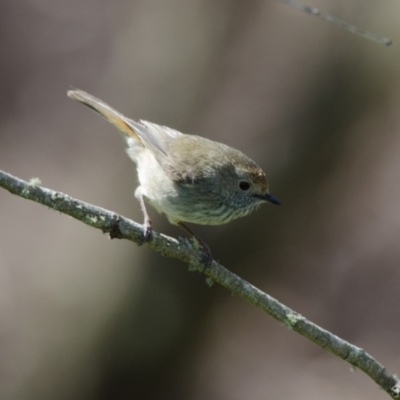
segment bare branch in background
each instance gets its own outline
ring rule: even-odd
[[[330,14],[325,13],[321,11],[315,7],[308,6],[295,0],[279,0],[289,5],[310,15],[316,16],[336,25],[343,29],[355,34],[359,35],[368,39],[384,45],[388,46],[392,44],[392,39],[384,37],[364,30],[346,22],[343,20]]]
[[[198,247],[186,239],[177,240],[154,231],[151,241],[144,245],[166,256],[176,258],[188,263],[192,269],[202,272],[211,280],[218,283],[284,324],[287,328],[293,330],[363,371],[394,399],[399,398],[400,394],[400,382],[397,377],[389,372],[368,353],[318,326],[307,319],[233,273],[215,261],[205,271],[201,261],[201,254],[199,254]],[[32,179],[29,183],[0,170],[0,187],[4,188],[13,194],[36,202],[73,217],[88,225],[108,233],[113,237],[128,239],[138,244],[142,244],[143,226],[112,212],[75,199],[65,194],[41,187],[39,179]]]

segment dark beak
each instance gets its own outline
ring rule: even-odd
[[[258,195],[256,196],[261,199],[272,203],[277,205],[281,205],[281,203],[277,198],[272,195],[268,193],[264,193],[266,194]]]

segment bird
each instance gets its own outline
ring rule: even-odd
[[[85,105],[100,115],[116,127],[126,141],[128,155],[136,165],[139,184],[135,191],[135,196],[139,201],[144,218],[144,228],[143,243],[152,239],[152,223],[145,204],[150,203],[159,213],[165,214],[171,224],[177,225],[185,231],[188,236],[197,240],[200,244],[205,265],[210,265],[213,259],[208,245],[188,227],[187,223],[203,225],[219,225],[247,215],[264,203],[269,202],[280,206],[280,201],[269,192],[269,184],[265,173],[255,162],[240,151],[221,143],[200,136],[183,133],[171,128],[143,120],[136,121],[126,117],[103,101],[82,90],[76,89],[67,91],[68,97]]]

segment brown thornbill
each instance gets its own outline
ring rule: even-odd
[[[199,241],[202,246],[205,264],[211,264],[212,259],[209,247],[187,227],[186,222],[207,225],[217,225],[226,223],[239,217],[247,215],[263,203],[268,202],[280,205],[279,201],[269,193],[268,182],[265,174],[257,164],[241,152],[226,145],[194,135],[188,135],[167,127],[141,120],[137,122],[126,117],[102,101],[81,90],[72,90],[67,92],[69,97],[82,103],[98,113],[115,126],[126,139],[128,156],[136,163],[139,182],[135,195],[139,201],[144,215],[144,241],[150,240],[152,231],[150,219],[144,202],[148,202],[159,212],[165,214],[170,222],[180,226],[185,232]]]

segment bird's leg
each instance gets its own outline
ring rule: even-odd
[[[205,265],[205,269],[211,266],[213,259],[209,246],[190,229],[187,225],[182,222],[178,222],[178,226],[185,231],[185,232],[190,238],[194,238],[199,243],[201,247],[202,257],[202,261]]]
[[[146,206],[144,201],[144,197],[142,193],[142,191],[140,187],[139,186],[135,192],[135,196],[139,201],[142,212],[144,216],[144,220],[143,227],[144,227],[143,242],[142,244],[147,242],[151,239],[152,233],[152,227],[151,220],[147,212]]]

